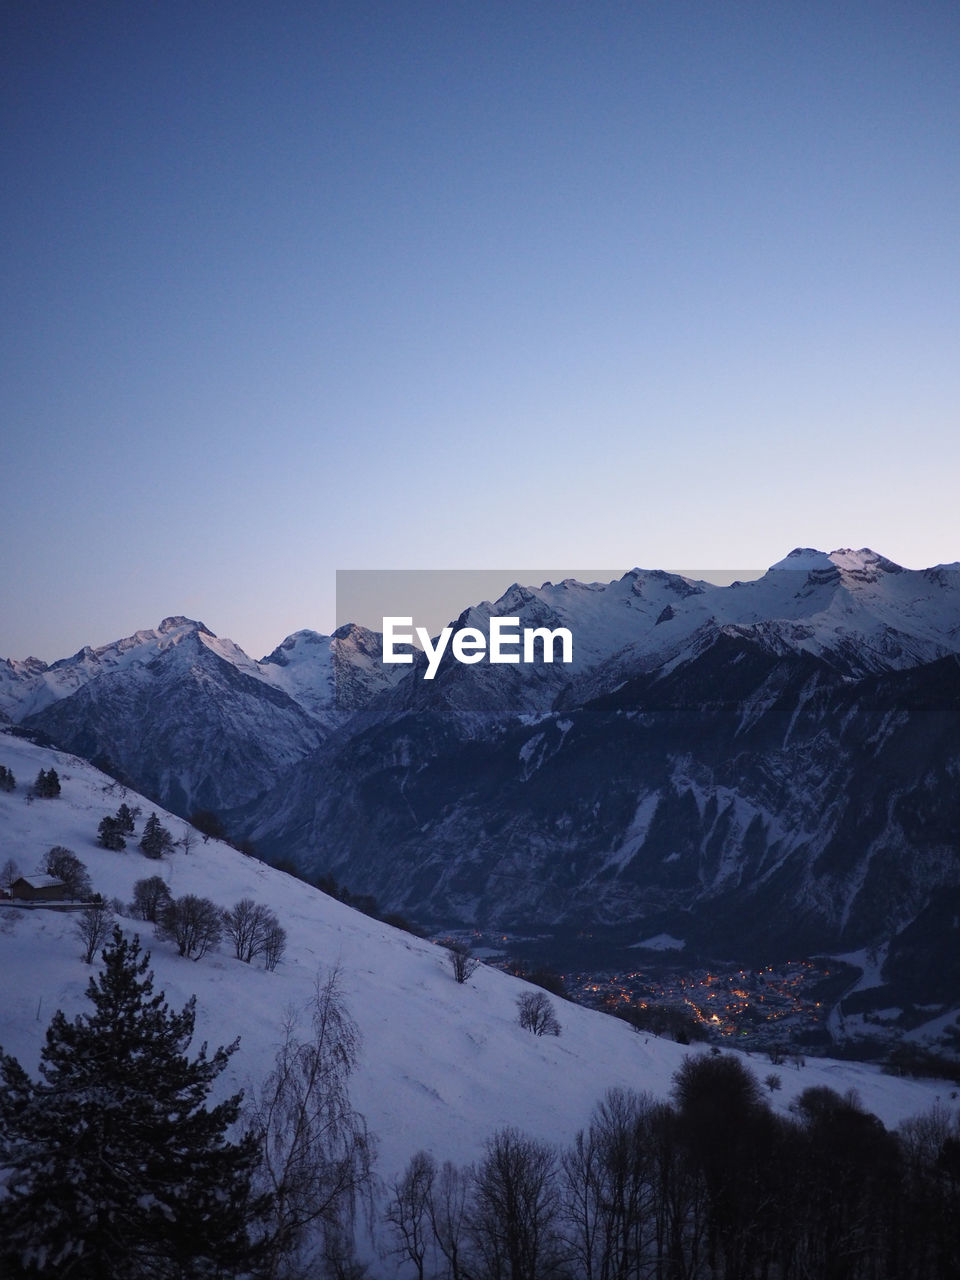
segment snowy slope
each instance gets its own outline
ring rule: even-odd
[[[21,662],[7,660],[0,671],[0,708],[15,722],[40,712],[53,703],[69,696],[88,683],[106,675],[146,666],[194,634],[214,651],[231,660],[250,665],[250,661],[231,641],[221,642],[201,623],[178,616],[165,618],[158,628],[138,631],[132,635],[96,649],[85,646],[71,657],[62,659],[48,666],[33,657]]]
[[[515,668],[472,668],[471,676],[481,687],[499,682],[512,697],[498,699],[515,712],[527,709],[516,701],[541,703],[558,685],[611,661],[650,668],[680,656],[708,627],[752,630],[780,649],[830,656],[856,673],[896,669],[960,652],[960,562],[917,571],[904,569],[869,549],[823,552],[799,547],[754,581],[723,587],[661,571],[635,569],[610,583],[584,583],[571,579],[538,587],[516,584],[495,602],[485,601],[466,608],[456,624],[487,629],[490,616],[519,616],[522,626],[569,627],[574,634],[574,662],[539,672],[541,690],[521,688]],[[149,629],[94,650],[88,647],[49,666],[34,658],[0,660],[0,713],[15,722],[25,720],[103,676],[146,667],[191,637],[241,672],[283,691],[327,730],[405,677],[422,685],[418,672],[382,667],[379,634],[348,624],[329,637],[308,629],[294,633],[258,663],[230,640],[216,637],[201,623],[176,615]],[[463,673],[447,661],[446,673]]]
[[[636,569],[610,584],[582,584],[571,580],[534,589],[515,586],[493,605],[487,602],[464,615],[470,625],[482,626],[491,614],[519,614],[525,625],[570,626],[576,639],[573,675],[611,661],[648,670],[672,660],[676,663],[706,628],[754,632],[778,650],[827,655],[852,674],[903,668],[960,652],[960,563],[918,571],[907,570],[868,549],[841,549],[828,553],[799,547],[756,580],[721,586],[668,573]]]
[[[482,966],[464,987],[455,985],[441,949],[361,915],[292,878],[217,842],[199,843],[189,855],[178,849],[160,864],[144,858],[131,843],[121,854],[98,849],[93,838],[100,817],[138,799],[80,761],[0,733],[0,762],[12,769],[19,783],[14,794],[0,793],[0,859],[12,857],[29,872],[53,843],[66,844],[85,862],[97,891],[129,900],[135,880],[160,872],[174,895],[197,892],[227,906],[247,895],[275,909],[288,933],[287,955],[275,973],[240,964],[222,949],[195,963],[178,957],[172,944],[154,941],[149,925],[126,919],[123,927],[144,934],[159,985],[177,1008],[194,992],[199,997],[198,1038],[217,1044],[243,1037],[223,1088],[250,1085],[268,1071],[286,1009],[305,1007],[318,972],[339,964],[348,1004],[364,1035],[362,1062],[352,1096],[380,1141],[379,1175],[389,1181],[420,1146],[461,1163],[477,1156],[492,1130],[511,1123],[544,1140],[568,1142],[606,1088],[619,1084],[665,1096],[686,1048],[636,1034],[618,1020],[558,1001],[563,1035],[539,1040],[516,1025],[515,1001],[525,984]],[[0,1043],[35,1072],[46,1023],[57,1007],[70,1014],[80,1010],[90,969],[82,963],[71,914],[0,906],[0,973],[3,977]],[[868,1066],[811,1060],[803,1069],[782,1068],[781,1109],[813,1083],[858,1090],[864,1104],[890,1125],[930,1107],[950,1086],[893,1079]],[[52,764],[60,774],[63,795],[55,800],[25,801],[26,783]],[[160,814],[177,838],[186,828],[177,818]],[[753,1067],[762,1074],[768,1063],[757,1059]]]
[[[846,678],[904,669],[960,652],[960,571],[956,565],[909,571],[868,550],[823,552],[798,548],[756,581],[720,587],[669,573],[636,569],[611,583],[581,583],[571,579],[538,587],[515,585],[498,600],[467,607],[457,623],[487,629],[491,615],[517,616],[522,627],[568,627],[574,638],[574,663],[462,666],[447,655],[434,682],[422,680],[422,666],[385,666],[380,660],[380,636],[350,624],[328,637],[312,631],[296,631],[259,663],[198,622],[179,616],[95,650],[88,647],[48,667],[34,659],[0,661],[0,718],[27,724],[61,747],[109,765],[120,776],[182,814],[197,808],[240,810],[274,787],[288,788],[287,775],[329,738],[410,712],[456,712],[463,731],[482,736],[492,718],[535,715],[582,705],[641,672],[668,672],[699,655],[721,636],[748,638],[775,654],[819,656]],[[467,717],[482,717],[471,729]]]
[[[343,720],[345,711],[353,710],[399,674],[396,668],[383,669],[379,661],[381,637],[365,628],[348,625],[329,636],[305,629],[292,634],[260,662],[254,661],[232,640],[216,636],[201,622],[179,616],[165,618],[156,629],[146,629],[97,649],[86,646],[72,656],[48,665],[36,658],[0,660],[0,714],[15,722],[26,720],[92,683],[123,672],[132,682],[162,659],[165,663],[180,652],[194,654],[198,645],[244,675],[285,693],[325,729]],[[353,701],[344,696],[348,682]],[[348,676],[356,666],[358,675],[351,681]]]
[[[273,686],[284,691],[321,725],[329,729],[343,722],[348,714],[363,707],[379,692],[397,683],[403,673],[402,666],[385,666],[382,662],[382,642],[380,634],[355,624],[347,624],[328,636],[309,630],[296,631],[256,665],[257,674]]]

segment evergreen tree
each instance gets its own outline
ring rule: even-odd
[[[34,784],[34,793],[40,798],[54,798],[60,795],[61,789],[59,777],[55,769],[53,767],[48,771],[41,769]]]
[[[126,842],[117,818],[109,815],[102,818],[98,827],[98,842],[103,848],[113,851],[120,851],[126,848]]]
[[[126,803],[121,803],[118,809],[115,820],[117,824],[118,829],[122,835],[133,835],[135,830],[135,814]]]
[[[14,791],[16,784],[15,777],[11,770],[0,764],[0,790],[7,791]]]
[[[140,843],[140,847],[146,856],[158,859],[173,848],[173,841],[170,832],[162,826],[155,811],[146,821]]]
[[[239,1115],[240,1094],[207,1109],[206,1096],[238,1044],[220,1048],[208,1058],[205,1044],[192,1061],[186,1053],[194,1031],[195,1000],[175,1014],[153,990],[148,954],[141,956],[138,939],[128,940],[115,928],[100,971],[86,990],[94,1010],[69,1021],[58,1011],[48,1029],[37,1083],[30,1081],[14,1058],[0,1054],[0,1165],[7,1166],[6,1194],[0,1201],[0,1272],[9,1277],[68,1276],[73,1280],[180,1280],[232,1276],[250,1271],[257,1261],[248,1231],[268,1210],[268,1200],[251,1194],[250,1183],[258,1158],[258,1141],[251,1132],[234,1144],[226,1134]]]

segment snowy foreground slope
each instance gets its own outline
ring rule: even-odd
[[[126,930],[139,932],[151,953],[157,984],[175,1009],[197,993],[197,1036],[215,1045],[242,1038],[221,1088],[249,1087],[269,1070],[286,1010],[306,1007],[318,973],[340,966],[346,1000],[363,1036],[362,1064],[352,1086],[353,1100],[379,1141],[378,1175],[389,1183],[418,1147],[460,1163],[475,1159],[492,1131],[510,1123],[543,1140],[566,1143],[585,1122],[606,1088],[623,1085],[665,1097],[684,1054],[704,1051],[638,1035],[621,1021],[558,1000],[562,1036],[538,1039],[517,1025],[515,1001],[527,984],[482,966],[463,987],[455,984],[442,949],[364,916],[295,879],[216,841],[198,839],[189,855],[180,848],[159,862],[146,859],[131,840],[125,852],[107,852],[95,844],[98,821],[124,801],[143,806],[136,837],[153,807],[84,762],[0,732],[0,762],[16,774],[17,790],[0,794],[0,862],[13,857],[24,874],[33,871],[52,844],[67,845],[86,864],[96,891],[128,902],[136,880],[160,873],[174,896],[195,892],[228,907],[246,895],[274,909],[288,933],[287,953],[275,973],[240,963],[224,948],[195,962],[177,957],[175,945],[153,939],[151,926],[132,919],[119,921]],[[0,911],[0,1044],[35,1074],[46,1025],[57,1007],[71,1015],[87,1006],[83,995],[92,969],[83,963],[73,913],[1,906]],[[890,1126],[930,1108],[938,1097],[951,1106],[949,1085],[894,1079],[869,1066],[810,1059],[804,1068],[780,1067],[783,1086],[774,1103],[784,1110],[802,1089],[815,1084],[858,1091],[863,1104]],[[56,767],[63,787],[60,798],[27,800],[27,789],[41,768]],[[161,812],[160,817],[179,841],[187,824]],[[765,1058],[752,1063],[761,1078],[770,1068]]]

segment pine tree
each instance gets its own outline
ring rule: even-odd
[[[115,820],[118,829],[122,835],[133,835],[135,830],[135,814],[126,803],[121,803],[117,811]]]
[[[155,811],[146,821],[140,843],[140,847],[146,856],[156,859],[160,858],[173,847],[173,841],[170,832],[162,826]]]
[[[60,795],[61,787],[59,777],[55,769],[52,768],[48,771],[41,769],[38,774],[33,788],[36,796],[43,798],[54,798]]]
[[[186,1277],[226,1277],[250,1270],[256,1259],[248,1231],[267,1211],[268,1201],[252,1195],[250,1187],[259,1147],[252,1132],[232,1143],[226,1133],[239,1116],[240,1094],[207,1109],[206,1095],[238,1044],[220,1048],[208,1058],[205,1044],[192,1061],[186,1053],[194,1031],[195,999],[175,1014],[153,990],[148,954],[141,956],[138,939],[128,940],[115,928],[99,974],[90,980],[87,994],[94,1008],[70,1021],[59,1011],[48,1028],[37,1083],[31,1082],[14,1059],[0,1053],[0,1165],[8,1169],[6,1196],[0,1200],[0,1273],[14,1277],[68,1275],[75,1280],[182,1280]]]
[[[120,851],[126,848],[126,842],[117,817],[107,815],[102,818],[98,827],[98,841],[101,847],[113,851]]]
[[[0,765],[0,790],[7,791],[14,791],[16,784],[15,776],[6,766]]]

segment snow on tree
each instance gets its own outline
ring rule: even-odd
[[[251,1179],[258,1157],[258,1140],[249,1132],[235,1142],[226,1136],[240,1113],[240,1093],[207,1108],[206,1097],[238,1044],[188,1056],[196,1016],[193,999],[177,1014],[154,992],[148,954],[141,956],[138,939],[128,940],[115,928],[99,974],[91,978],[86,993],[94,1008],[70,1021],[57,1011],[47,1031],[37,1083],[29,1079],[15,1059],[0,1052],[0,1163],[7,1171],[0,1198],[0,1270],[6,1275],[58,1275],[85,1280],[235,1276],[257,1260],[250,1230],[267,1211],[268,1201],[251,1193]]]

